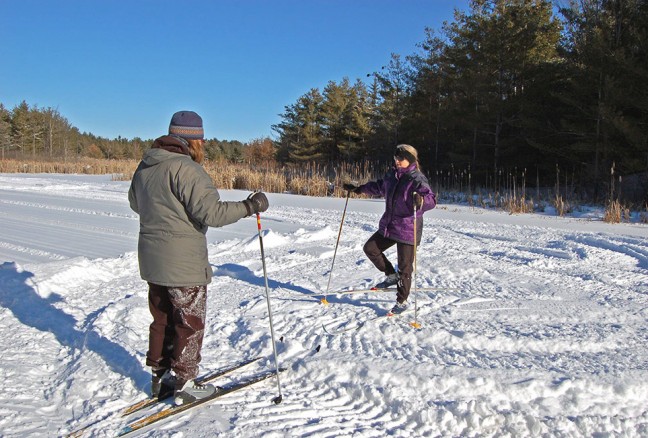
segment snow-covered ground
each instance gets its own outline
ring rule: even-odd
[[[331,266],[345,199],[314,198],[269,193],[271,208],[261,217],[279,365],[289,369],[281,375],[282,404],[270,402],[280,391],[274,378],[139,432],[139,436],[209,437],[219,435],[243,437],[519,436],[648,436],[648,226],[637,224],[610,225],[591,218],[561,218],[543,215],[514,215],[443,204],[426,214],[423,239],[418,256],[416,286],[439,288],[415,293],[419,314],[374,321],[357,330],[329,337],[322,328],[343,327],[384,312],[394,303],[394,294],[328,295],[328,307],[313,295],[335,290],[371,285],[382,278],[361,252],[364,242],[374,231],[384,207],[381,200],[350,200],[332,274]],[[132,418],[120,418],[118,410],[144,397],[151,380],[144,364],[149,319],[146,284],[139,278],[136,253],[138,220],[126,201],[128,182],[112,182],[108,176],[34,175],[0,175],[0,354],[0,436],[63,436],[88,424],[87,436],[114,436]],[[204,373],[259,354],[264,359],[216,382],[224,384],[274,368],[263,273],[255,218],[208,232],[210,260],[216,273],[209,288],[208,317],[202,364]],[[224,200],[243,200],[247,192],[221,191]],[[408,324],[415,318],[422,325],[419,330]]]

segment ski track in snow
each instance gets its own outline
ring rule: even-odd
[[[343,327],[385,312],[394,303],[395,293],[343,295],[328,293],[326,307],[316,295],[337,290],[367,287],[383,279],[362,253],[363,242],[375,231],[383,206],[381,201],[351,199],[333,267],[332,263],[344,200],[270,194],[271,208],[261,219],[279,364],[289,369],[280,375],[283,402],[276,406],[270,401],[279,391],[274,378],[139,432],[136,436],[262,436],[363,437],[402,436],[648,436],[648,226],[608,225],[605,232],[590,221],[516,218],[461,207],[428,211],[417,263],[416,286],[439,289],[416,292],[418,330],[410,325],[414,315],[371,321],[358,330],[330,337],[323,332],[323,323]],[[128,184],[96,177],[60,175],[21,176],[0,174],[0,333],[3,353],[0,375],[6,385],[0,400],[0,428],[3,436],[61,436],[88,424],[87,436],[114,436],[126,422],[115,413],[141,398],[150,385],[149,370],[144,366],[149,322],[145,284],[139,277],[137,262],[137,217],[129,210],[126,195]],[[221,385],[274,367],[259,242],[254,217],[208,233],[210,261],[215,273],[208,290],[208,317],[201,365],[204,373],[259,354],[264,359],[216,381]],[[246,192],[222,191],[223,200],[244,200]],[[386,254],[395,261],[395,247]]]

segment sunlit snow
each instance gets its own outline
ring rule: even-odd
[[[394,293],[338,295],[333,291],[370,286],[383,278],[362,253],[363,242],[374,232],[384,207],[381,200],[350,199],[335,261],[333,257],[345,200],[269,193],[270,209],[261,218],[279,365],[289,369],[281,375],[282,404],[271,403],[279,390],[274,378],[138,432],[140,436],[208,437],[217,436],[254,437],[507,436],[648,436],[648,226],[636,223],[611,225],[600,221],[597,212],[563,218],[547,214],[516,215],[442,203],[426,214],[423,238],[418,254],[416,284],[419,289],[409,300],[418,304],[418,314],[370,322],[359,329],[329,337],[322,327],[349,327],[388,310],[396,299]],[[0,174],[0,368],[0,436],[62,436],[87,425],[86,436],[114,436],[127,423],[144,415],[121,418],[118,411],[146,396],[151,379],[145,364],[149,318],[146,283],[139,278],[136,251],[139,218],[127,207],[128,182],[112,182],[109,176]],[[209,289],[207,324],[201,372],[218,369],[245,358],[260,356],[264,359],[215,382],[225,384],[275,368],[256,218],[248,218],[226,227],[208,231],[209,257],[215,273]],[[247,191],[221,191],[223,200],[244,200]],[[328,307],[319,302],[329,283]],[[386,253],[395,263],[395,249]],[[408,324],[416,318],[420,330]]]

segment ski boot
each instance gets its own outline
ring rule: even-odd
[[[398,273],[394,273],[386,276],[385,280],[375,285],[376,290],[377,289],[385,289],[397,284],[400,278]]]
[[[397,302],[393,307],[389,313],[391,315],[399,315],[406,311],[408,307],[406,303],[399,303]]]
[[[153,373],[151,387],[151,398],[156,398],[160,396],[160,394],[169,393],[174,389],[176,382],[176,376],[171,373],[171,370],[167,369],[161,369],[155,370],[154,368]]]
[[[175,405],[181,405],[199,400],[211,396],[217,391],[216,387],[210,384],[199,384],[192,380],[184,382],[178,381],[175,386],[174,401]]]

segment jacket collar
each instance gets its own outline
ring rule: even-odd
[[[166,135],[158,138],[153,142],[152,148],[158,148],[166,150],[172,152],[190,156],[188,145],[187,141],[177,136],[173,135]]]
[[[412,171],[416,169],[416,163],[411,163],[408,167],[404,168],[400,168],[395,166],[395,174],[397,178],[399,178],[403,175]]]

